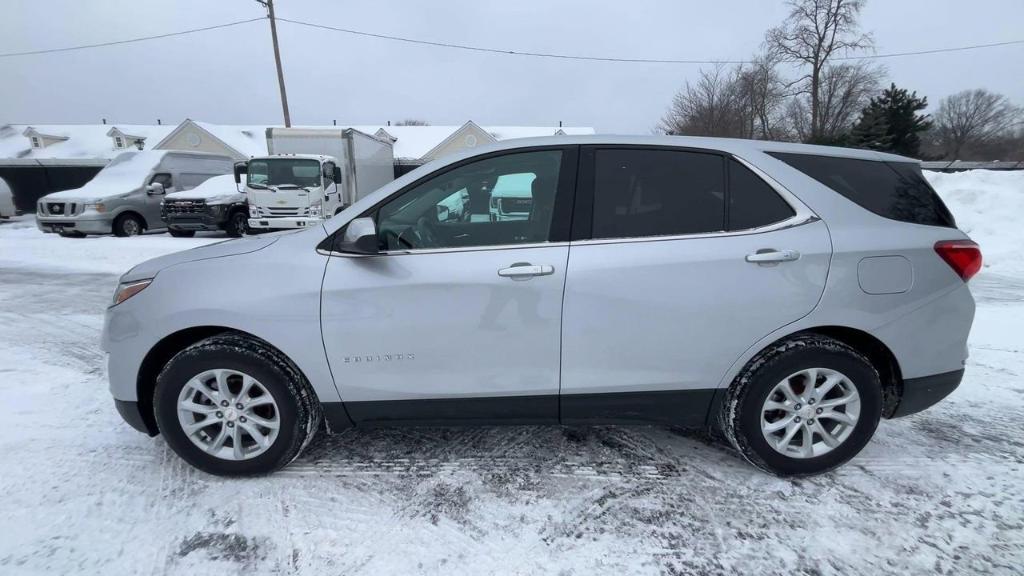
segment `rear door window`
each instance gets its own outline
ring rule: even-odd
[[[918,164],[910,162],[888,162],[804,154],[768,153],[818,181],[862,207],[878,215],[902,222],[955,228],[955,222],[950,212],[922,175]]]
[[[724,158],[720,155],[686,151],[651,149],[597,149],[594,156],[595,170],[592,238],[626,238],[694,234],[725,230],[725,179]]]
[[[768,184],[749,169],[736,160],[729,160],[729,191],[728,230],[746,230],[770,225],[795,216],[795,210]]]

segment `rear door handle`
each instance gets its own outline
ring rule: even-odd
[[[800,258],[800,253],[795,250],[787,250],[761,249],[754,253],[747,255],[745,259],[749,263],[768,264],[794,261]]]
[[[537,276],[544,276],[554,274],[554,267],[550,265],[533,265],[529,263],[515,263],[509,267],[498,270],[498,276],[503,277],[510,278],[514,280],[522,280]]]

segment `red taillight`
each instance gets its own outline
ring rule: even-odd
[[[950,240],[937,242],[934,247],[937,254],[966,282],[978,272],[982,265],[982,255],[979,245],[969,240]]]

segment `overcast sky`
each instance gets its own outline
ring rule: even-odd
[[[581,62],[468,52],[361,37],[279,23],[279,32],[293,124],[374,124],[414,117],[436,124],[460,124],[469,118],[483,125],[590,125],[602,132],[649,133],[682,83],[697,76],[698,65]],[[265,20],[229,28],[140,43],[53,54],[0,59],[0,124],[9,123],[134,123],[177,123],[186,117],[217,123],[281,123],[281,115],[268,24]],[[621,57],[692,59],[743,59],[757,51],[766,28],[781,21],[787,12],[782,1],[742,0],[633,0],[617,2],[526,0],[496,3],[477,0],[401,1],[277,0],[278,17],[429,40],[521,50]],[[260,16],[265,10],[253,0],[35,0],[4,3],[0,11],[0,53],[61,47],[166,33]],[[1024,39],[1024,0],[869,0],[861,21],[864,30],[874,33],[879,53]],[[1024,105],[1024,44],[974,51],[884,60],[891,80],[927,96],[934,106],[942,96],[978,86],[999,92]]]

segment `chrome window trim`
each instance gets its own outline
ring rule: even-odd
[[[763,227],[731,231],[720,231],[690,234],[655,236],[610,238],[572,241],[571,246],[580,246],[606,244],[615,244],[641,242],[674,241],[682,240],[740,236],[759,234],[796,227],[821,219],[812,214],[804,217],[795,216]]]
[[[392,256],[426,254],[454,253],[502,250],[512,250],[551,247],[567,247],[572,244],[567,241],[562,242],[546,242],[481,246],[403,250],[397,250],[383,251],[377,254],[357,254],[317,249],[318,254],[329,256],[335,256],[353,258],[369,258],[385,256]]]

